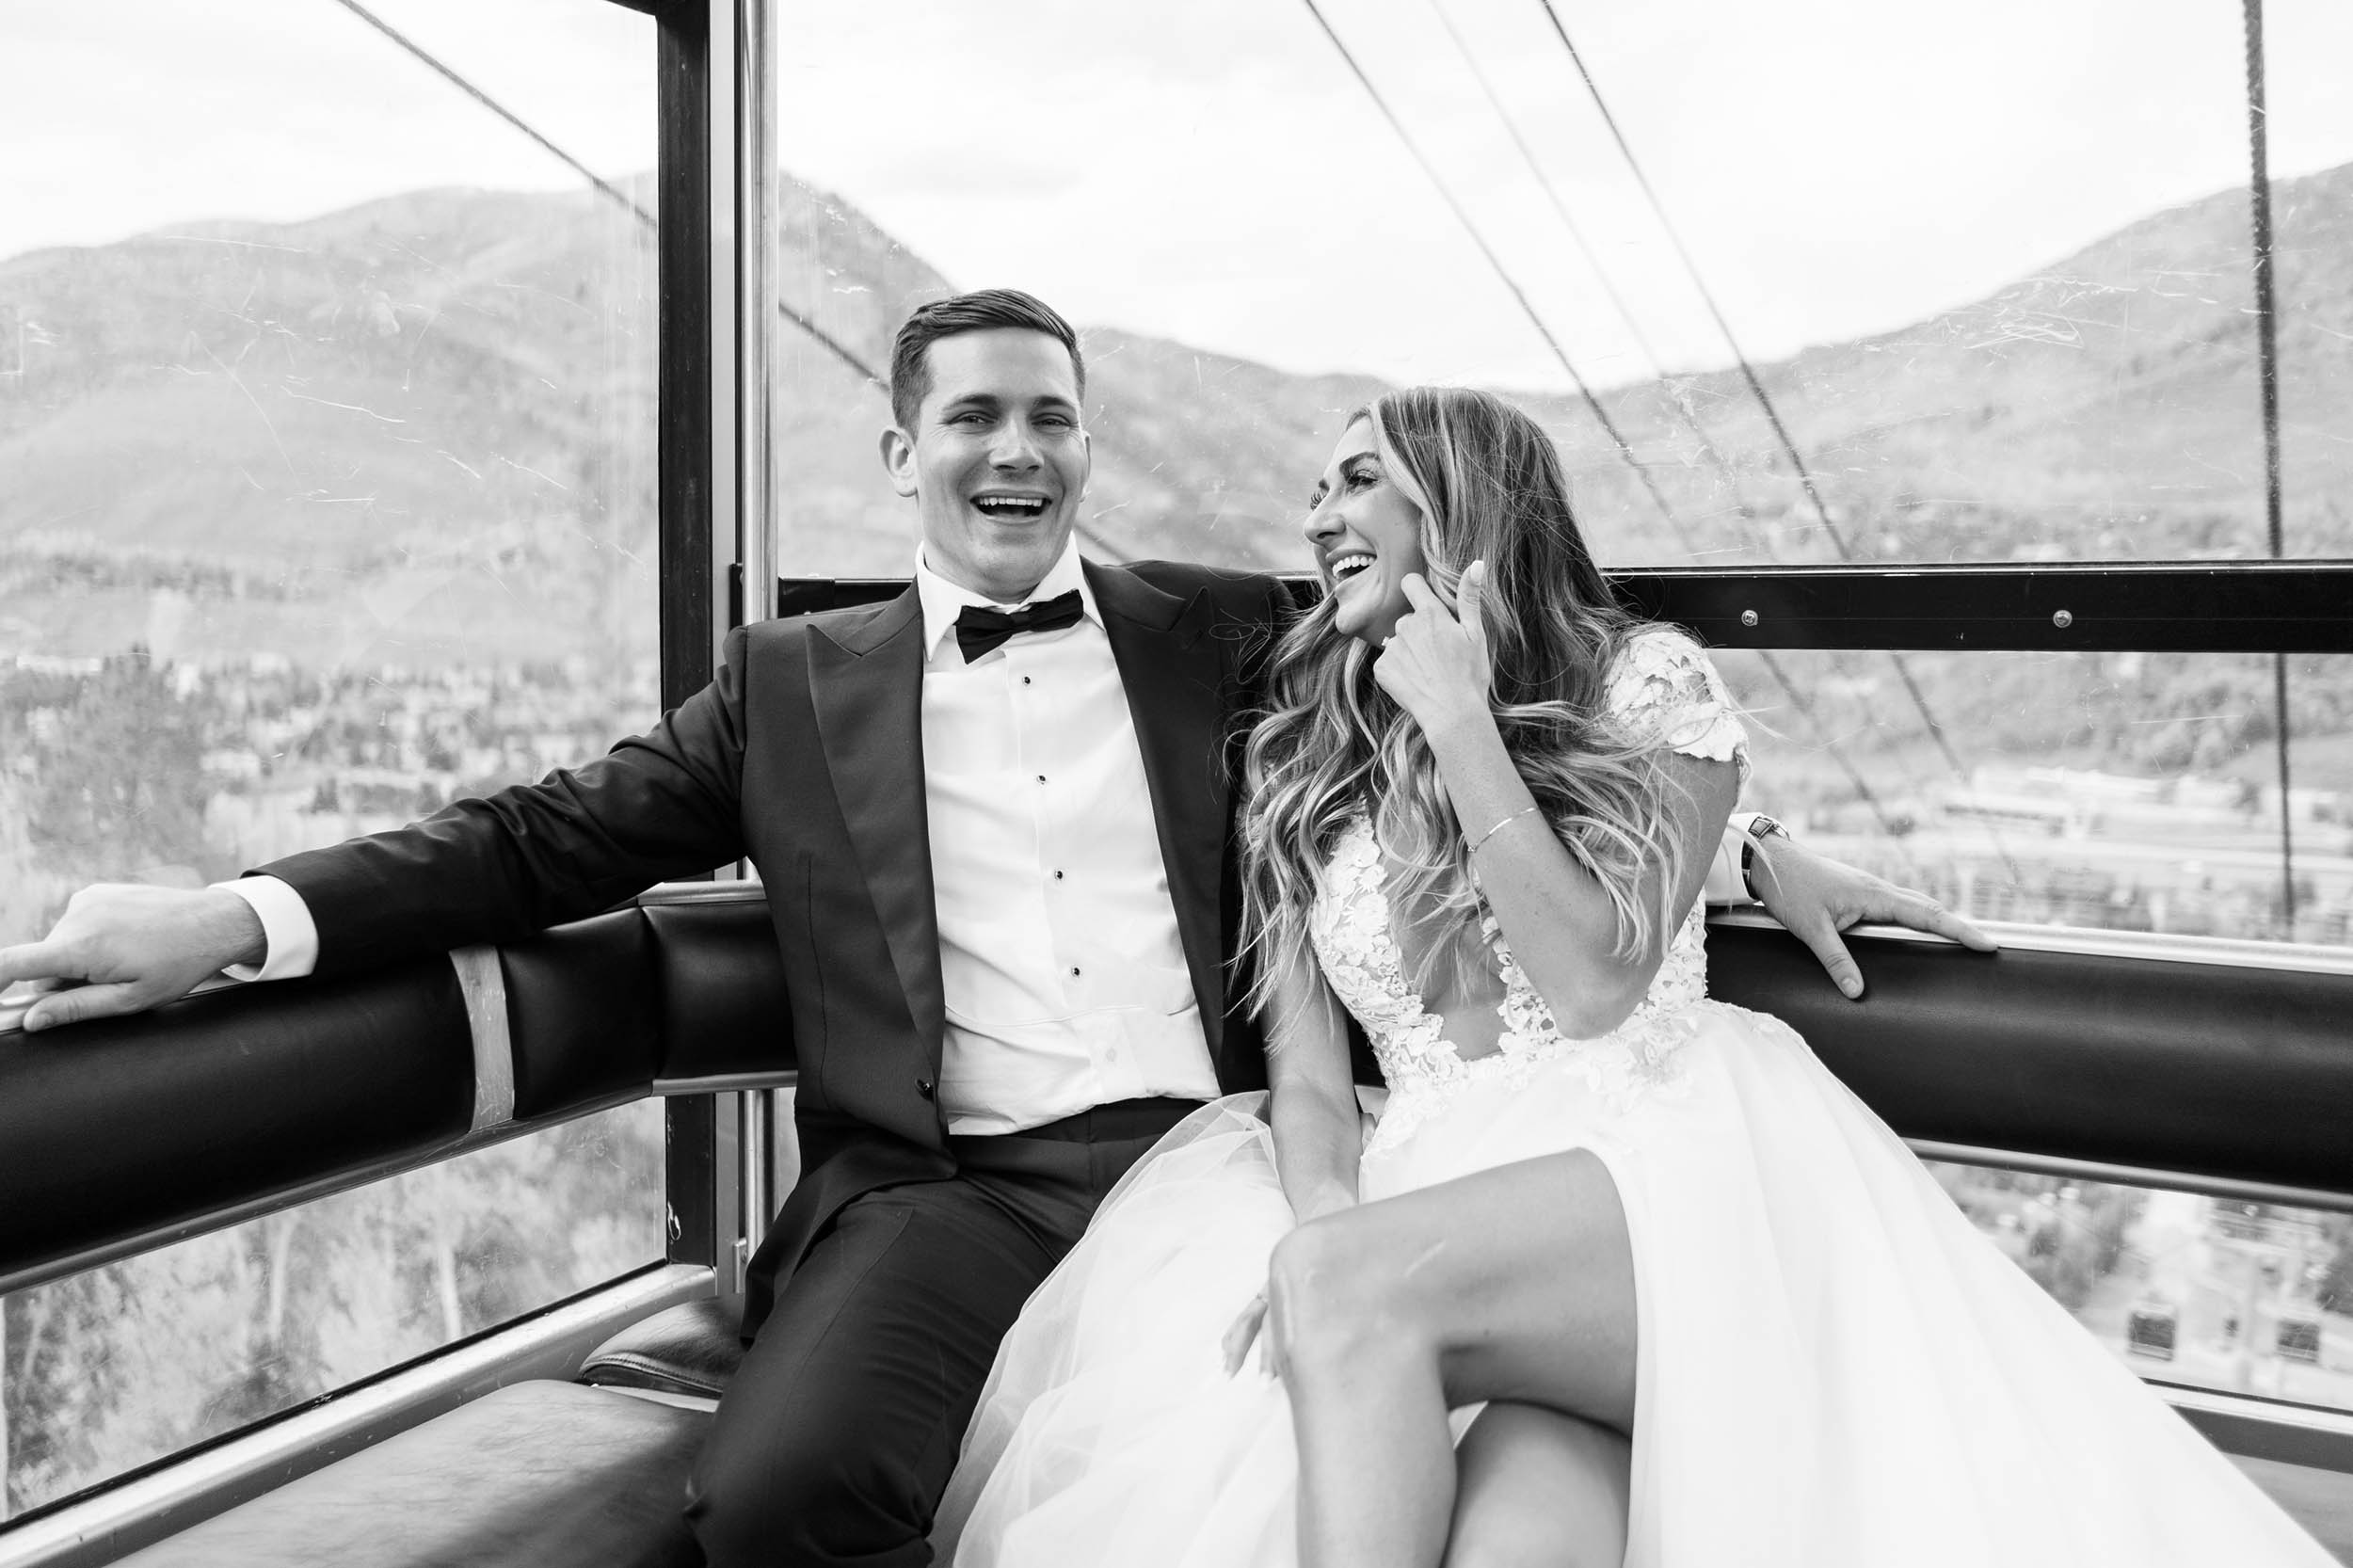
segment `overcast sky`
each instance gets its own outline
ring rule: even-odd
[[[1020,283],[1081,319],[1170,336],[1295,369],[1553,389],[1566,376],[1315,24],[1292,0],[780,0],[782,162],[859,205],[961,286]],[[1558,9],[1744,345],[1758,359],[1904,323],[1985,293],[2147,213],[2246,179],[2241,8],[2233,0],[1554,0]],[[0,0],[0,257],[217,217],[297,218],[420,185],[561,188],[569,171],[366,26],[339,0]],[[1726,360],[1726,350],[1674,262],[1537,0],[1323,0],[1325,13],[1431,154],[1581,370],[1603,383]],[[644,170],[654,159],[651,22],[600,0],[371,0],[371,8],[604,174]],[[2266,8],[2273,171],[2289,176],[2353,160],[2353,7],[2343,0],[2271,0]],[[1449,19],[1516,118],[1601,266],[1596,277],[1510,140],[1440,19]]]

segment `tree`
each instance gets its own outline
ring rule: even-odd
[[[0,698],[0,735],[20,782],[27,837],[39,858],[54,869],[82,879],[127,876],[163,865],[221,872],[204,840],[204,716],[141,648],[106,659],[93,675],[14,677]]]

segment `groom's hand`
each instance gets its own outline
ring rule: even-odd
[[[1862,922],[1893,923],[1950,938],[1975,951],[1993,952],[1999,945],[1991,937],[1926,895],[1897,887],[1873,874],[1817,854],[1780,833],[1755,841],[1750,879],[1764,909],[1810,948],[1843,995],[1859,1000],[1865,989],[1862,972],[1841,938],[1842,931]]]
[[[1229,1377],[1236,1375],[1246,1361],[1252,1345],[1261,1338],[1269,1308],[1268,1296],[1263,1291],[1253,1298],[1223,1336],[1224,1368]],[[1266,1352],[1261,1351],[1261,1368],[1271,1370]]]
[[[12,1000],[33,998],[22,1022],[28,1032],[94,1017],[137,1013],[175,1000],[232,964],[259,963],[267,955],[264,927],[250,904],[234,893],[217,889],[192,890],[101,884],[76,893],[46,939],[0,950],[0,994],[20,987]]]

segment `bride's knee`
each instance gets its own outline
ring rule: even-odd
[[[1270,1267],[1270,1327],[1286,1360],[1301,1369],[1352,1362],[1376,1348],[1395,1352],[1406,1349],[1411,1342],[1402,1277],[1361,1210],[1343,1210],[1299,1226],[1277,1242]]]

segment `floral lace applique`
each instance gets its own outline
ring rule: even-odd
[[[1406,976],[1403,955],[1393,932],[1381,849],[1368,818],[1350,822],[1326,867],[1325,886],[1310,922],[1311,936],[1332,990],[1365,1028],[1391,1096],[1367,1152],[1399,1143],[1468,1083],[1498,1078],[1508,1088],[1523,1082],[1543,1064],[1561,1058],[1576,1067],[1611,1114],[1624,1112],[1641,1096],[1677,1082],[1673,1053],[1698,1028],[1689,1005],[1705,999],[1704,929],[1696,908],[1679,930],[1644,1000],[1619,1029],[1594,1039],[1573,1040],[1561,1035],[1546,1005],[1520,970],[1491,915],[1482,923],[1502,991],[1496,1005],[1504,1025],[1496,1052],[1465,1060],[1443,1035],[1445,1016],[1427,1010]]]
[[[1628,641],[1610,672],[1605,690],[1605,708],[1624,739],[1650,743],[1705,760],[1737,762],[1742,785],[1751,771],[1745,731],[1711,662],[1695,643],[1680,632],[1662,628],[1641,632]]]
[[[1360,814],[1345,826],[1330,858],[1310,923],[1310,937],[1333,991],[1365,1029],[1392,1096],[1367,1152],[1400,1142],[1467,1083],[1499,1077],[1508,1086],[1525,1081],[1539,1064],[1559,1059],[1576,1067],[1609,1113],[1624,1113],[1640,1098],[1678,1084],[1676,1052],[1700,1028],[1691,1007],[1706,996],[1703,911],[1694,906],[1680,925],[1643,1000],[1624,1023],[1605,1036],[1575,1041],[1562,1035],[1545,1002],[1519,968],[1492,914],[1481,920],[1501,992],[1495,1004],[1503,1025],[1497,1051],[1465,1061],[1443,1036],[1445,1018],[1427,1010],[1407,977],[1385,884],[1383,853],[1369,817]],[[1689,638],[1660,630],[1631,640],[1607,684],[1609,711],[1624,733],[1708,760],[1737,761],[1745,777],[1748,762],[1744,734],[1711,664]]]

